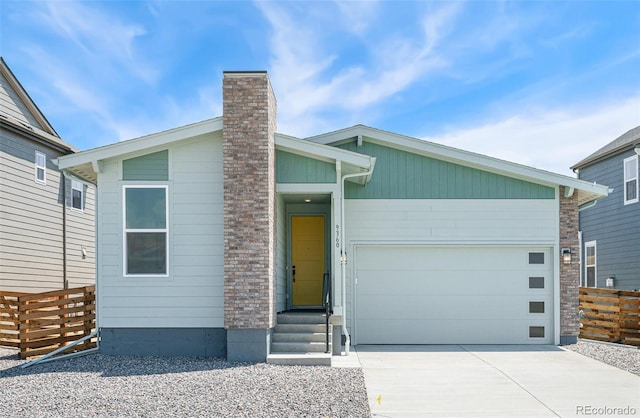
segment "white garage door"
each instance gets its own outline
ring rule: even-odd
[[[360,246],[356,248],[355,321],[355,344],[553,344],[553,254],[550,248],[488,247],[440,247],[391,245],[387,246]]]

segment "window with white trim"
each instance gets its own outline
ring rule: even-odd
[[[164,185],[157,186],[151,185],[139,186],[124,186],[123,194],[124,238],[124,276],[168,276],[168,186]]]
[[[35,181],[39,183],[46,184],[46,154],[36,151],[35,154]]]
[[[84,185],[80,182],[72,179],[71,186],[71,207],[78,210],[82,211],[84,208]]]
[[[585,254],[586,258],[585,269],[584,286],[589,287],[597,287],[597,248],[596,241],[590,241],[585,243]]]
[[[624,159],[624,204],[635,203],[639,201],[638,192],[638,155]]]

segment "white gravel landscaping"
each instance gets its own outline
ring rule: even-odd
[[[358,368],[302,367],[228,362],[220,359],[198,358],[118,357],[95,354],[36,365],[26,369],[19,368],[26,361],[17,359],[17,350],[0,347],[0,417],[200,417],[371,417],[362,370]]]
[[[577,344],[562,346],[565,348],[600,361],[613,366],[630,372],[635,374],[640,375],[640,349],[633,346],[616,344],[611,344],[585,340],[579,340]]]

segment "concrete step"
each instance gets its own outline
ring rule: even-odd
[[[321,353],[272,353],[267,356],[267,364],[290,365],[317,366],[331,366],[331,354]]]
[[[275,332],[272,336],[272,341],[275,342],[325,342],[326,337],[326,333],[303,333],[281,332]],[[331,341],[331,334],[329,334],[329,338]]]
[[[275,333],[325,333],[326,327],[324,324],[282,324],[278,323],[275,328]]]
[[[324,353],[326,349],[326,345],[325,342],[278,342],[272,341],[271,346],[271,353]]]
[[[325,324],[326,322],[325,315],[318,313],[282,313],[277,315],[277,324]]]

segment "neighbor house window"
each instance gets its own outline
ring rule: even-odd
[[[638,155],[624,159],[624,204],[628,204],[638,202]]]
[[[166,276],[168,272],[168,211],[167,186],[124,186],[124,276]]]
[[[596,256],[596,241],[592,241],[585,243],[585,252],[586,256],[585,271],[585,281],[584,285],[587,287],[596,287],[597,282],[596,263],[597,263]]]
[[[46,184],[46,154],[36,151],[35,154],[35,181],[39,183]]]
[[[82,211],[84,209],[83,205],[84,201],[84,185],[80,182],[73,180],[72,179],[71,200],[71,204],[72,208],[77,209]]]

